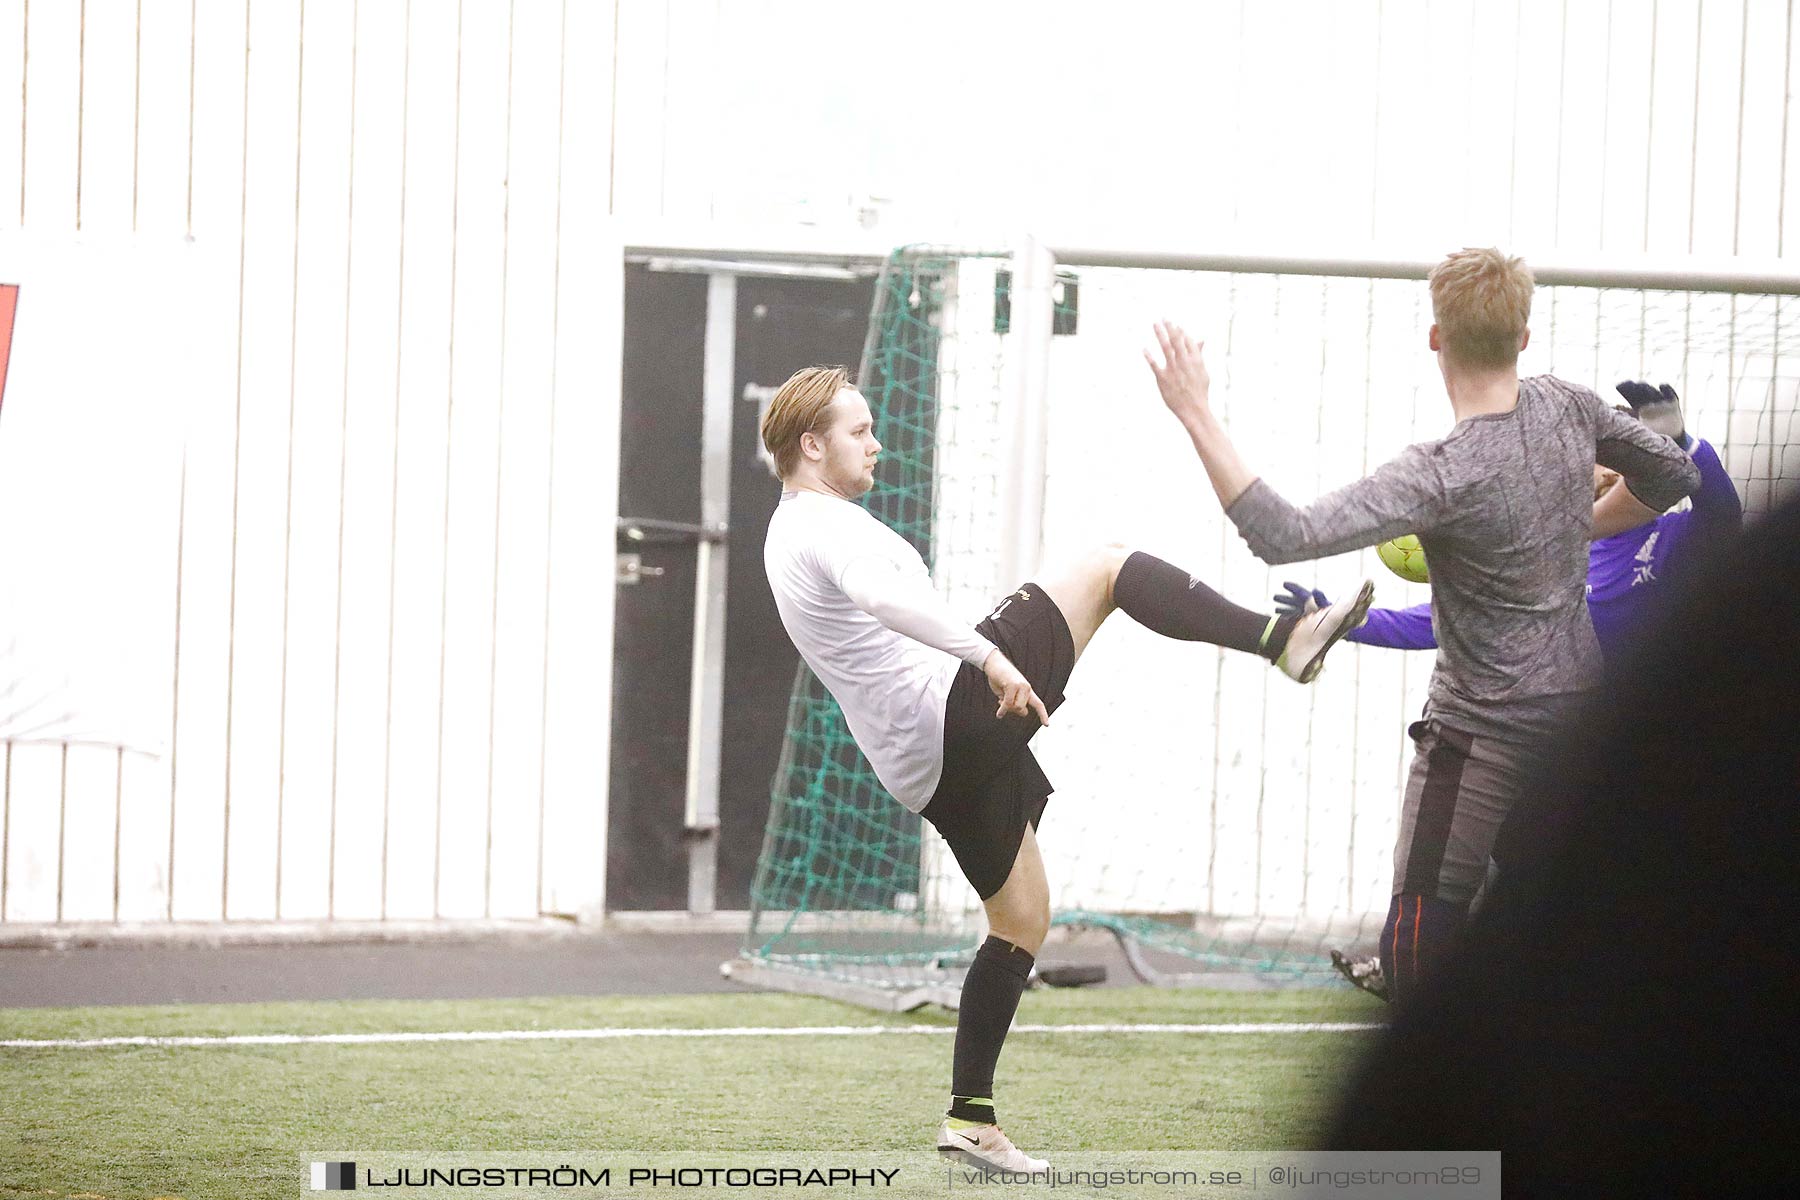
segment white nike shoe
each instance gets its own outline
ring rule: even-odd
[[[1287,646],[1275,664],[1292,678],[1302,683],[1310,683],[1321,671],[1327,651],[1344,636],[1364,623],[1372,601],[1374,584],[1366,579],[1353,598],[1336,602],[1325,608],[1304,614],[1291,632]]]
[[[1022,1174],[1038,1174],[1047,1172],[1050,1165],[1047,1161],[1030,1157],[1016,1147],[995,1123],[953,1130],[947,1119],[940,1127],[937,1140],[939,1153],[956,1156],[969,1164],[986,1170]]]

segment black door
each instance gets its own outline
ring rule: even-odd
[[[781,627],[761,566],[762,539],[780,490],[759,453],[760,399],[800,367],[816,363],[858,363],[873,293],[871,279],[794,279],[741,276],[737,288],[725,653],[717,866],[716,908],[747,909],[798,656]],[[688,906],[688,867],[684,820],[697,542],[691,537],[659,535],[647,525],[648,537],[619,543],[620,551],[638,555],[639,574],[617,587],[607,905],[616,910],[681,910]],[[707,274],[630,267],[626,269],[620,517],[686,525],[699,524]]]
[[[683,835],[696,556],[695,543],[671,538],[629,544],[644,568],[638,583],[617,586],[606,901],[615,909],[684,909],[687,905],[687,874]],[[628,266],[625,276],[620,496],[621,517],[694,524],[700,521],[703,355],[708,277]]]
[[[770,787],[778,762],[798,656],[780,624],[762,565],[763,534],[779,498],[780,486],[759,456],[760,396],[805,365],[842,364],[857,370],[874,291],[874,280],[739,279],[736,366],[738,403],[734,412],[727,624],[718,865],[718,903],[721,908],[746,909],[770,801]]]

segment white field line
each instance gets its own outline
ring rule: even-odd
[[[0,1049],[70,1049],[74,1048],[258,1046],[571,1040],[599,1040],[641,1038],[851,1037],[920,1034],[954,1034],[953,1026],[905,1025],[864,1025],[860,1026],[684,1028],[607,1028],[524,1030],[388,1032],[381,1033],[283,1034],[217,1036],[133,1036],[74,1039],[0,1039]],[[1013,1027],[1014,1034],[1194,1034],[1205,1035],[1334,1033],[1374,1031],[1385,1027],[1374,1023],[1231,1023],[1222,1024],[1028,1024]]]

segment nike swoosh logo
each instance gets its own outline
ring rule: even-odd
[[[955,1135],[972,1145],[978,1147],[980,1146],[980,1139],[957,1131]]]

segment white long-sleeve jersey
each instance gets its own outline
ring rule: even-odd
[[[766,574],[784,627],[802,656],[842,707],[851,732],[885,788],[910,811],[922,811],[935,792],[942,772],[945,701],[961,660],[980,667],[995,647],[958,618],[932,586],[924,561],[908,542],[853,502],[811,491],[785,491],[769,525],[764,552]]]

